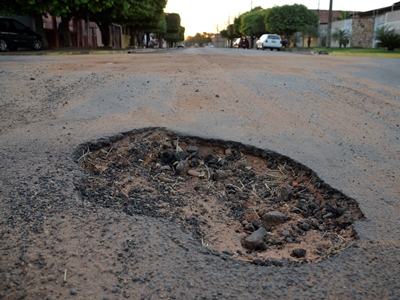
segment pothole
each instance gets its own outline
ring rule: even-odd
[[[84,199],[110,209],[122,211],[130,215],[142,215],[157,218],[163,218],[179,224],[203,246],[240,260],[261,265],[284,265],[297,263],[320,262],[355,245],[356,233],[353,228],[354,222],[362,220],[363,216],[355,200],[332,188],[317,177],[316,173],[305,166],[277,153],[233,142],[184,136],[161,128],[145,128],[81,146],[74,157],[86,176],[80,187]]]

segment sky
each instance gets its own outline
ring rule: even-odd
[[[243,13],[248,11],[257,6],[264,8],[269,8],[276,5],[279,6],[287,4],[302,4],[311,9],[329,10],[329,6],[330,0],[300,0],[296,1],[274,0],[266,1],[268,0],[169,0],[164,11],[167,13],[178,13],[181,18],[181,26],[185,27],[185,37],[189,36],[193,36],[198,32],[216,33],[226,28],[229,21],[233,23],[234,18]],[[390,6],[399,0],[382,0],[378,1],[370,0],[333,0],[333,10],[352,11],[367,11],[388,6]]]

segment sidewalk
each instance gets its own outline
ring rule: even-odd
[[[65,47],[63,48],[56,48],[48,50],[46,49],[38,51],[35,51],[31,49],[24,49],[13,51],[0,52],[0,55],[69,55],[102,54],[122,54],[127,53],[125,54],[138,53],[146,53],[158,51],[165,50],[165,48],[157,49],[159,48],[153,49],[155,48],[139,49],[130,48],[124,49],[104,49],[100,48],[96,49],[90,49],[79,47]]]

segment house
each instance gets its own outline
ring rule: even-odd
[[[368,35],[370,30],[372,29],[372,37],[368,44],[366,44],[366,47],[376,47],[377,41],[373,38],[373,34],[379,27],[386,26],[393,28],[400,35],[400,2],[396,2],[389,6],[368,11],[355,13],[352,15],[354,23],[355,30],[350,31],[352,36],[351,41],[351,47],[355,47],[362,42],[360,42],[360,36],[359,32],[364,30],[365,34],[363,35]],[[372,23],[373,28],[369,28],[369,22],[373,22]]]
[[[212,41],[212,45],[213,43],[214,47],[221,48],[226,46],[226,40],[223,38],[221,36],[218,32],[217,34],[213,34],[211,37]]]
[[[77,20],[73,18],[69,23],[69,28],[71,36],[72,47],[82,47],[95,49],[99,47],[104,47],[100,30],[95,22],[87,22],[84,20]],[[43,27],[45,30],[49,48],[58,48],[63,46],[59,36],[60,31],[59,26],[61,22],[61,18],[58,18],[48,15],[43,18]],[[110,43],[108,46],[114,49],[122,49],[127,48],[130,44],[130,37],[128,29],[117,24],[113,24],[109,27]]]
[[[389,6],[364,12],[352,12],[349,19],[332,22],[332,32],[338,29],[345,30],[350,33],[350,40],[349,47],[358,48],[375,48],[377,42],[374,38],[374,34],[377,28],[384,26],[389,26],[394,29],[398,33],[400,34],[400,2],[397,2]],[[339,47],[339,42],[331,40],[331,47]],[[326,29],[321,26],[322,30]]]
[[[325,35],[326,35],[329,19],[329,10],[323,10],[317,9],[319,10],[310,10],[319,15],[318,30]],[[309,39],[311,40],[310,47],[314,47],[320,45],[324,43],[322,38],[321,37],[319,38],[313,37]],[[300,41],[296,43],[296,46],[305,47],[308,45],[308,39],[307,37],[303,37]],[[341,19],[342,17],[342,12],[340,11],[332,11],[332,19],[334,20]],[[283,37],[281,38],[285,38],[287,37]]]

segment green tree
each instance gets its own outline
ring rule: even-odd
[[[266,10],[265,10],[260,7],[256,7],[249,12],[242,14],[241,18],[240,33],[241,31],[244,35],[252,37],[251,38],[251,48],[253,48],[254,42],[254,37],[256,36],[258,37],[265,33],[265,29],[264,20],[266,12]]]
[[[299,4],[295,4],[293,5],[287,5],[279,6],[267,9],[264,21],[267,32],[275,33],[283,35],[290,39],[293,34],[299,31],[307,25],[314,25],[318,24],[319,18],[318,14],[315,13],[310,10],[308,10],[306,6]]]
[[[311,24],[304,26],[301,30],[303,37],[307,38],[307,47],[310,48],[311,40],[313,38],[318,38],[320,34],[319,32],[318,25],[316,24]]]
[[[165,35],[165,39],[169,45],[171,47],[172,47],[174,43],[181,41],[182,41],[180,33],[181,29],[182,28],[180,24],[181,20],[180,15],[176,13],[166,13],[165,16],[167,27],[167,29]]]
[[[194,46],[192,45],[198,44],[199,46],[203,46],[208,44],[212,42],[211,36],[212,34],[204,32],[202,34],[198,33],[197,32],[195,36],[191,36],[187,37],[186,42],[189,46]]]
[[[129,9],[125,11],[123,16],[119,18],[114,22],[128,27],[130,28],[131,36],[131,45],[135,45],[135,39],[140,46],[144,38],[145,33],[149,37],[150,31],[155,30],[160,26],[159,22],[163,20],[164,9],[166,4],[166,0],[125,0],[129,2]]]
[[[115,0],[57,0],[59,1],[54,0],[51,5],[46,12],[51,14],[53,16],[57,16],[61,17],[62,27],[64,39],[63,44],[64,47],[71,47],[72,45],[71,35],[69,29],[69,22],[73,17],[77,19],[82,19],[86,20],[92,15],[99,12],[112,8]],[[20,1],[27,1],[25,0],[17,0]]]
[[[336,17],[335,20],[338,21],[348,19],[352,18],[351,17],[351,13],[347,11],[340,11],[338,12],[342,15],[340,17]]]
[[[347,46],[347,45],[350,41],[350,33],[346,30],[336,28],[332,35],[332,40],[335,41],[339,42],[339,48],[345,47]]]
[[[239,17],[235,17],[234,20],[233,26],[234,34],[238,37],[242,36],[245,33],[241,32],[241,16],[237,16]]]
[[[157,25],[157,28],[154,30],[153,31],[156,35],[158,39],[159,48],[163,48],[163,44],[162,42],[167,29],[167,24],[165,19],[165,15],[163,14],[161,19],[159,21]]]
[[[185,31],[185,27],[180,26],[179,36],[179,40],[178,42],[184,41],[185,39],[185,35],[184,37]]]
[[[61,17],[64,36],[64,46],[71,46],[71,39],[68,25],[71,18],[94,21],[99,27],[102,33],[103,41],[104,45],[109,45],[108,30],[109,26],[113,23],[130,26],[138,33],[148,30],[157,29],[161,20],[162,23],[163,12],[168,0],[16,0],[12,1],[6,0],[0,0],[0,9],[4,13],[29,16],[35,19],[37,31],[45,37],[43,26],[42,16],[48,13],[56,17]]]
[[[229,24],[226,29],[222,30],[220,33],[222,38],[226,38],[228,41],[231,49],[233,46],[233,40],[238,36],[234,33],[233,24]]]
[[[393,51],[397,48],[400,48],[400,34],[397,34],[394,29],[393,29],[389,26],[383,26],[378,28],[375,32],[375,39],[378,41],[377,46],[380,47],[385,48],[389,51]]]
[[[301,34],[300,32],[296,32],[291,36],[291,40],[293,44],[293,47],[297,47],[297,45],[300,41],[302,38]]]

